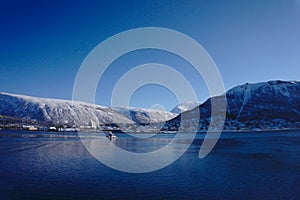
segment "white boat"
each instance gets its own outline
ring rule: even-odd
[[[111,132],[110,131],[107,137],[110,139],[115,138],[117,138],[117,136]]]

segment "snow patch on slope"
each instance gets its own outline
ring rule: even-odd
[[[238,119],[245,106],[249,100],[250,100],[252,95],[251,96],[251,92],[253,88],[249,87],[247,86],[249,85],[245,85],[245,89],[243,93],[243,102],[241,107],[236,118],[236,121],[238,121]]]
[[[300,115],[300,112],[296,109],[294,107],[293,111],[299,115]]]

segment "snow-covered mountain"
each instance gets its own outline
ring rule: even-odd
[[[42,121],[54,124],[67,125],[73,125],[96,126],[100,124],[111,124],[115,123],[132,124],[137,124],[129,127],[136,128],[136,125],[145,125],[167,121],[163,130],[176,130],[180,125],[184,125],[186,131],[195,129],[202,130],[206,130],[209,124],[211,115],[211,99],[217,100],[221,97],[213,97],[191,110],[186,111],[179,115],[163,111],[138,108],[128,108],[120,107],[112,108],[80,102],[74,102],[65,100],[49,99],[10,94],[4,93],[0,93],[0,115],[10,116],[18,118]],[[276,129],[285,129],[300,128],[300,81],[270,81],[261,83],[241,85],[233,88],[226,93],[227,100],[226,117],[224,128],[226,130],[253,130]],[[196,117],[200,111],[200,124]],[[186,121],[181,121],[182,114],[184,114]],[[183,109],[189,106],[182,106]],[[160,126],[154,124],[156,128]]]
[[[238,130],[242,129],[249,130],[278,129],[287,129],[300,128],[300,81],[269,81],[265,82],[252,84],[246,84],[235,87],[226,92],[227,104],[226,113],[226,118],[224,128],[226,130]],[[186,122],[181,122],[181,115],[179,115],[175,118],[167,122],[164,129],[169,130],[174,130],[181,124],[188,123],[187,127],[191,127],[191,129],[195,129],[206,130],[210,120],[211,108],[211,102],[212,98],[216,100],[221,97],[212,97],[199,106],[189,111],[184,112]],[[200,125],[198,126],[197,120],[193,119],[195,117],[195,113],[200,113]],[[195,124],[191,124],[194,120]]]
[[[81,102],[74,102],[66,100],[52,99],[40,98],[27,96],[23,95],[19,95],[4,93],[0,93],[0,114],[2,115],[33,120],[43,121],[55,124],[70,124],[75,125],[96,126],[100,124],[107,124],[119,122],[126,123],[133,123],[133,121],[115,111],[110,108]]]
[[[254,84],[245,84],[234,88],[228,91],[226,95],[227,99],[228,107],[228,114],[230,118],[239,121],[261,120],[276,119],[282,119],[290,121],[294,121],[298,120],[300,123],[300,81],[271,81],[267,82]]]
[[[0,115],[9,116],[13,117],[52,123],[52,124],[71,125],[96,126],[100,124],[127,123],[125,124],[142,123],[148,123],[152,122],[166,121],[176,116],[174,114],[156,110],[133,108],[112,108],[81,102],[76,102],[65,100],[41,98],[4,93],[0,93]]]
[[[177,116],[177,114],[172,113],[164,111],[158,110],[141,108],[131,107],[113,107],[112,109],[117,112],[136,122],[140,124],[146,124],[153,123],[164,122],[173,118]]]
[[[200,105],[199,103],[191,101],[186,101],[188,102],[181,103],[174,107],[170,112],[172,113],[179,114],[186,111],[190,110]]]

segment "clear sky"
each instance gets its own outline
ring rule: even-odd
[[[238,84],[279,79],[286,80],[299,80],[300,70],[300,0],[235,0],[202,0],[166,1],[162,0],[142,1],[58,1],[54,0],[44,1],[0,0],[0,91],[5,92],[52,98],[71,99],[74,80],[81,63],[91,50],[102,41],[115,34],[133,28],[153,26],[173,29],[181,32],[193,38],[201,44],[211,56],[219,68],[227,90]],[[122,57],[112,64],[105,76],[100,82],[97,90],[96,103],[106,105],[110,104],[111,91],[116,81],[127,71],[136,65],[151,62],[163,63],[173,67],[186,76],[196,90],[199,101],[205,100],[208,96],[205,86],[200,77],[194,76],[187,63],[173,55],[154,50],[134,52]],[[147,86],[136,91],[131,100],[131,106],[150,107],[154,104],[160,104],[168,110],[175,106],[177,102],[173,95],[168,91],[157,86]]]

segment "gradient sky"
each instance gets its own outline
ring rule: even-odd
[[[164,1],[81,1],[31,1],[0,0],[0,91],[34,96],[67,99],[72,99],[73,84],[78,70],[81,64],[90,51],[102,41],[120,32],[139,27],[164,27],[179,31],[193,38],[201,44],[211,56],[217,65],[223,78],[226,89],[248,82],[258,82],[278,79],[287,80],[299,80],[300,70],[300,0],[252,0],[246,1],[240,0],[234,1],[228,0]],[[195,76],[189,65],[184,61],[173,55],[163,52],[152,50],[129,53],[113,63],[99,84],[96,96],[96,103],[104,105],[110,105],[111,90],[118,79],[132,67],[143,63],[154,62],[166,64],[173,67],[188,78],[197,93],[200,102],[209,97],[201,77]],[[174,96],[167,90],[158,86],[145,86],[136,91],[130,102],[130,106],[149,107],[154,104],[160,104],[168,110],[175,106],[177,102]]]

